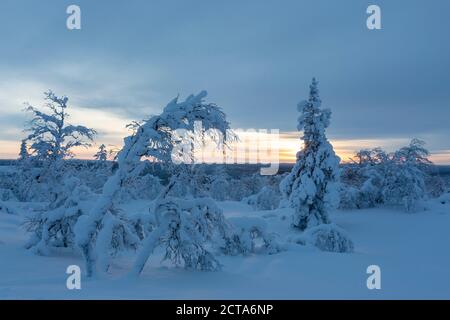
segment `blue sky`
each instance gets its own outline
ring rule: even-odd
[[[413,137],[423,138],[442,162],[450,163],[450,83],[449,0],[424,1],[309,1],[234,1],[179,0],[175,1],[101,1],[1,0],[0,5],[0,129],[1,156],[6,157],[15,153],[26,116],[21,110],[25,101],[38,105],[42,103],[42,92],[51,87],[56,93],[69,95],[74,107],[74,121],[83,121],[97,128],[100,133],[98,139],[118,145],[124,133],[122,124],[159,112],[168,101],[178,94],[182,96],[205,89],[209,92],[209,100],[223,106],[234,128],[275,128],[285,132],[295,131],[297,114],[296,103],[307,96],[307,87],[313,75],[319,79],[323,104],[333,110],[332,124],[328,135],[332,141],[350,141],[347,146],[358,149],[358,141],[393,149]],[[370,31],[366,28],[366,9],[369,4],[378,4],[382,11],[382,30]],[[66,9],[69,4],[79,4],[82,14],[82,30],[66,30]]]

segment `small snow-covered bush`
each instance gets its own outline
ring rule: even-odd
[[[440,196],[445,193],[446,189],[446,185],[444,179],[438,175],[428,175],[425,180],[425,184],[427,192],[430,197],[436,198]]]
[[[225,254],[230,255],[247,255],[253,253],[261,253],[272,254],[280,252],[282,250],[276,239],[275,235],[267,231],[267,224],[264,219],[257,217],[235,217],[227,219],[232,226],[233,232],[225,241],[225,245],[222,249]]]
[[[339,208],[344,209],[353,209],[360,208],[359,206],[360,190],[352,186],[344,184],[341,184],[339,189],[340,195],[340,201]]]
[[[152,200],[156,198],[159,194],[163,188],[159,178],[151,174],[144,174],[146,175],[132,176],[125,180],[123,185],[118,194],[119,202],[125,202],[131,200],[136,200],[140,199],[147,200]]]
[[[268,186],[265,186],[256,194],[249,197],[243,199],[242,201],[252,206],[256,210],[273,210],[279,207],[281,199],[281,195],[278,190]]]
[[[438,199],[438,201],[442,204],[450,204],[450,192],[446,192],[448,193],[443,193]]]
[[[63,247],[74,248],[74,226],[77,220],[82,214],[86,212],[86,208],[82,206],[82,201],[90,199],[92,195],[91,191],[76,178],[72,177],[65,180],[63,189],[59,194],[57,200],[43,210],[36,213],[27,219],[25,223],[27,231],[33,234],[26,246],[28,248],[33,248],[38,254],[48,254],[50,248]]]
[[[212,199],[202,198],[190,200],[179,199],[171,197],[167,197],[157,201],[153,210],[155,217],[156,225],[153,231],[145,238],[143,247],[136,261],[133,271],[136,275],[140,273],[149,257],[156,248],[160,247],[164,248],[165,254],[164,259],[169,260],[174,264],[178,266],[182,266],[187,269],[195,269],[209,271],[219,270],[221,266],[215,257],[209,245],[214,243],[213,239],[222,238],[226,237],[229,228],[224,219],[223,214]]]
[[[214,199],[219,201],[223,201],[229,199],[230,183],[225,179],[221,177],[214,179],[210,187],[210,196]]]
[[[13,188],[15,194],[19,201],[30,201],[43,202],[50,201],[52,196],[51,191],[52,190],[51,186],[55,172],[51,172],[40,163],[34,163],[30,161],[30,162],[20,164],[18,167],[18,171],[15,177],[15,184]],[[51,174],[47,174],[48,171]]]
[[[311,244],[323,251],[335,252],[344,253],[349,253],[353,252],[354,248],[353,242],[344,230],[333,224],[323,224],[306,230],[304,235],[306,242]]]
[[[155,215],[151,214],[148,212],[145,212],[136,214],[130,216],[128,220],[129,220],[130,224],[134,230],[134,233],[138,236],[141,241],[151,234],[155,229],[157,225],[157,223],[155,219]]]
[[[427,159],[428,151],[423,147],[424,142],[414,138],[409,145],[389,154],[379,148],[368,150],[362,150],[356,154],[354,163],[345,167],[342,176],[342,180],[345,185],[340,189],[342,198],[340,208],[360,208],[375,207],[381,205],[400,206],[409,212],[415,210],[420,202],[429,195],[438,196],[443,190],[442,181],[437,177],[430,177],[429,171],[431,162]]]
[[[220,252],[227,255],[234,255],[256,253],[262,253],[273,254],[281,250],[273,234],[268,233],[265,221],[260,218],[236,218],[225,220],[222,211],[211,198],[183,199],[167,197],[156,200],[153,211],[155,218],[145,222],[148,227],[144,232],[145,236],[142,249],[138,255],[133,271],[136,276],[141,272],[147,260],[157,247],[163,248],[165,252],[164,258],[171,261],[174,265],[183,267],[187,269],[194,269],[208,271],[218,270],[222,267],[215,256]]]
[[[0,200],[3,201],[17,201],[17,199],[11,189],[8,189],[0,188]]]

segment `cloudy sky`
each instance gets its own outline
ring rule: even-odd
[[[94,127],[99,133],[97,142],[119,146],[126,131],[125,124],[160,112],[167,102],[179,93],[183,97],[206,88],[209,94],[208,100],[222,106],[234,128],[279,129],[283,134],[283,159],[293,159],[299,143],[296,134],[297,102],[307,97],[309,83],[313,75],[319,79],[323,105],[332,109],[333,114],[328,136],[343,157],[360,148],[379,146],[391,150],[415,137],[425,140],[436,162],[450,164],[450,44],[448,40],[450,27],[450,2],[446,0],[387,1],[277,0],[230,0],[226,1],[194,0],[63,1],[1,0],[0,9],[0,158],[16,157],[26,115],[22,110],[26,101],[37,106],[42,104],[43,92],[50,88],[58,94],[68,95],[72,104],[71,121]],[[369,4],[379,4],[382,14],[382,30],[369,31],[366,27],[366,9]],[[66,28],[66,7],[71,4],[80,5],[82,14],[82,29],[70,31]],[[78,153],[80,157],[89,157],[93,150]]]

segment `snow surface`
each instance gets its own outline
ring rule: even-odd
[[[322,252],[315,248],[296,244],[295,240],[301,233],[289,228],[291,209],[280,209],[269,211],[255,211],[248,205],[233,201],[219,202],[226,217],[258,217],[266,220],[268,231],[277,233],[281,242],[286,244],[286,251],[274,255],[226,256],[218,257],[223,266],[222,271],[214,272],[189,271],[160,264],[161,257],[151,257],[140,277],[132,280],[127,274],[136,258],[136,254],[115,258],[109,274],[93,279],[82,278],[82,290],[67,290],[66,285],[66,268],[75,263],[84,270],[83,261],[80,255],[62,251],[46,256],[38,256],[23,247],[29,237],[21,225],[33,204],[7,202],[15,207],[18,215],[0,213],[0,299],[318,299],[408,299],[450,299],[450,204],[435,200],[428,205],[429,210],[411,214],[391,209],[369,209],[349,211],[336,211],[331,214],[331,220],[348,232],[355,245],[355,252],[350,254]],[[370,290],[366,288],[367,267],[373,264],[379,265],[381,269],[381,290]],[[142,213],[146,207],[143,202],[135,201],[124,206],[129,213]]]

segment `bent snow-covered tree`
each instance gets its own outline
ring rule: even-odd
[[[225,137],[230,127],[222,110],[214,104],[208,104],[203,101],[207,94],[205,90],[196,95],[191,95],[184,102],[179,102],[177,98],[173,99],[164,109],[160,115],[152,117],[137,127],[134,134],[124,139],[124,147],[120,152],[117,159],[118,168],[104,185],[102,194],[96,202],[88,215],[81,215],[75,227],[76,242],[81,249],[86,262],[87,275],[91,276],[95,269],[97,257],[102,261],[103,269],[106,269],[104,245],[102,250],[93,250],[96,239],[102,239],[103,244],[108,242],[114,232],[109,226],[116,228],[121,225],[119,218],[113,215],[114,209],[114,200],[122,185],[127,178],[132,175],[142,157],[150,157],[164,163],[170,163],[172,159],[172,151],[174,147],[173,134],[176,129],[184,129],[190,132],[194,131],[195,122],[200,121],[202,125],[202,133],[206,134],[209,129],[219,130]],[[105,224],[105,216],[109,220],[114,219],[114,223]]]
[[[337,186],[337,182],[339,178],[339,166],[340,158],[336,156],[332,146],[328,141],[325,134],[325,129],[329,126],[331,113],[329,109],[322,109],[319,95],[318,82],[313,78],[310,88],[309,100],[298,103],[298,109],[301,113],[298,122],[298,130],[303,131],[303,149],[297,153],[297,162],[290,173],[280,184],[280,190],[291,207],[295,210],[293,218],[293,226],[302,230],[321,224],[331,223],[327,212],[330,208],[337,205],[339,201]]]

